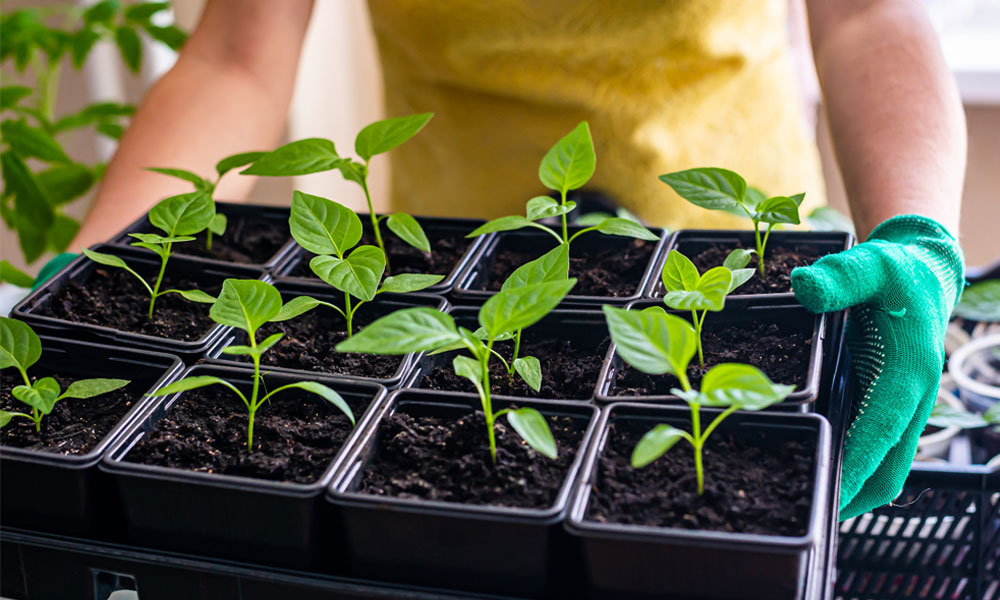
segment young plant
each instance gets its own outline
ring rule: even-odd
[[[568,192],[580,188],[588,182],[595,172],[596,158],[593,143],[587,122],[581,122],[576,128],[557,142],[542,159],[539,169],[539,177],[543,186],[560,193],[559,201],[547,196],[536,196],[526,203],[526,216],[505,216],[488,222],[471,232],[467,237],[475,237],[493,232],[509,231],[532,227],[543,230],[553,236],[558,244],[569,244],[579,236],[592,231],[596,231],[604,234],[631,237],[652,241],[660,238],[633,219],[609,216],[569,236],[567,215],[576,208],[576,202],[566,200]],[[558,216],[561,220],[561,233],[539,222],[543,219]]]
[[[278,393],[290,389],[299,389],[318,395],[348,416],[353,425],[355,419],[351,409],[337,392],[318,382],[302,381],[287,384],[261,395],[259,386],[263,380],[260,367],[262,355],[282,339],[284,333],[277,333],[258,343],[256,339],[256,331],[266,323],[289,320],[302,314],[323,303],[308,296],[299,296],[283,305],[281,295],[274,286],[260,280],[244,280],[226,279],[219,297],[211,307],[210,316],[217,323],[237,328],[245,332],[250,344],[229,346],[221,351],[227,354],[249,356],[253,363],[253,382],[249,398],[233,384],[216,376],[197,376],[187,377],[157,390],[150,396],[163,396],[213,385],[222,385],[237,395],[247,408],[249,415],[247,433],[247,449],[252,453],[255,412],[269,399]]]
[[[666,292],[664,301],[667,306],[676,310],[690,310],[696,337],[699,366],[704,369],[704,360],[702,342],[702,332],[705,319],[709,311],[718,312],[724,308],[726,296],[752,277],[754,270],[745,268],[750,259],[750,251],[735,249],[727,257],[723,266],[715,267],[700,275],[696,267],[686,256],[675,250],[670,251],[665,261],[661,276]]]
[[[759,271],[762,277],[766,275],[765,262],[766,245],[773,227],[778,224],[800,224],[799,207],[804,197],[804,193],[788,196],[767,197],[763,192],[747,185],[746,181],[735,172],[719,168],[696,168],[662,175],[660,180],[668,184],[678,195],[701,208],[745,214],[753,223]],[[768,225],[766,231],[761,235],[761,223]]]
[[[374,122],[363,128],[355,138],[355,152],[363,162],[342,157],[338,154],[333,141],[317,138],[310,138],[296,141],[259,156],[248,169],[243,170],[240,174],[266,176],[287,176],[302,175],[338,169],[344,178],[357,184],[362,188],[366,198],[371,226],[379,250],[387,256],[379,224],[385,219],[388,228],[407,244],[424,252],[431,252],[429,240],[418,222],[410,214],[398,213],[378,216],[374,210],[367,182],[370,162],[374,156],[388,152],[417,134],[433,118],[433,113],[424,113]],[[391,273],[388,263],[385,268]]]
[[[128,235],[140,241],[131,243],[132,246],[141,247],[152,251],[160,257],[160,269],[152,287],[145,279],[126,264],[124,260],[117,256],[85,249],[82,252],[93,261],[103,265],[123,269],[137,278],[150,294],[148,317],[152,320],[156,298],[171,293],[177,293],[191,301],[206,303],[216,302],[214,297],[200,290],[160,289],[162,284],[168,261],[172,253],[173,244],[195,240],[194,235],[206,229],[214,218],[215,212],[211,197],[203,192],[193,192],[167,198],[160,202],[150,210],[148,217],[151,224],[162,231],[164,235],[148,233],[133,233]]]
[[[687,366],[695,352],[696,341],[694,328],[682,318],[668,314],[662,307],[651,307],[638,312],[603,306],[611,337],[624,361],[640,371],[656,375],[671,373],[679,379],[682,388],[670,390],[688,403],[691,414],[691,432],[660,423],[644,435],[634,449],[631,459],[632,468],[641,468],[656,460],[683,438],[693,447],[698,495],[704,492],[704,473],[702,455],[705,443],[722,421],[737,410],[757,411],[782,401],[793,391],[794,386],[772,383],[765,374],[750,365],[731,363],[719,364],[708,371],[701,382],[700,390],[693,390],[686,376]],[[702,406],[725,409],[702,429],[700,410]]]
[[[953,406],[945,402],[939,401],[933,406],[927,425],[941,428],[954,427],[964,430],[986,427],[991,425],[1000,431],[1000,402],[994,403],[984,414],[978,414],[968,410],[963,406]]]
[[[193,184],[196,192],[207,194],[214,201],[214,193],[223,176],[228,172],[236,168],[246,166],[264,154],[263,152],[246,152],[229,156],[218,162],[216,166],[218,177],[213,181],[202,177],[188,170],[173,168],[152,167],[147,170],[185,180]],[[216,212],[206,231],[206,249],[210,251],[212,246],[213,234],[221,236],[225,233],[227,225],[227,219],[226,215]]]
[[[493,410],[490,388],[489,364],[492,356],[498,357],[509,371],[511,367],[493,347],[497,341],[509,338],[516,332],[535,324],[559,304],[575,283],[575,278],[509,288],[494,295],[481,308],[478,317],[480,327],[474,332],[456,325],[452,317],[438,310],[422,307],[399,310],[377,320],[353,337],[338,344],[336,350],[344,352],[362,352],[374,354],[405,354],[424,351],[441,352],[464,349],[472,356],[458,355],[452,360],[456,375],[470,380],[479,395],[486,422],[491,459],[496,464],[495,422],[505,414],[509,424],[531,447],[549,458],[557,458],[557,449],[555,441],[543,416],[533,408]],[[539,389],[541,380],[540,365],[536,359],[529,368],[516,368],[518,372],[533,389]]]
[[[77,380],[71,383],[63,393],[54,377],[45,377],[32,383],[26,371],[39,360],[42,351],[40,340],[33,330],[25,323],[5,317],[0,317],[0,370],[15,366],[25,383],[10,390],[13,397],[32,408],[30,413],[0,411],[0,427],[4,427],[15,417],[22,417],[34,422],[36,431],[40,431],[43,417],[51,413],[56,403],[67,398],[85,399],[95,397],[122,388],[129,384],[131,380],[101,378]]]

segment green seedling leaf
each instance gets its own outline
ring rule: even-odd
[[[310,262],[310,268],[320,279],[337,289],[365,301],[371,301],[375,297],[386,264],[385,256],[379,248],[365,245],[355,249],[344,259],[328,255],[314,257]]]
[[[406,354],[412,352],[427,351],[458,342],[462,339],[452,317],[434,309],[423,307],[416,307],[397,311],[380,318],[337,345],[336,350],[342,352],[364,352],[384,354]]]
[[[152,38],[164,44],[175,51],[179,51],[187,39],[187,34],[183,31],[175,26],[171,25],[165,26],[159,26],[147,24],[143,27]]]
[[[33,157],[49,163],[71,163],[70,158],[66,155],[61,146],[53,137],[41,129],[30,126],[25,121],[5,120],[0,125],[0,131],[5,141],[15,153],[22,157]]]
[[[469,238],[477,237],[489,233],[515,230],[534,225],[534,222],[524,217],[517,215],[512,215],[499,218],[488,222],[478,227],[465,237]]]
[[[614,217],[612,214],[598,211],[584,214],[577,219],[574,224],[580,226],[588,227],[597,225],[606,219]]]
[[[7,282],[19,287],[26,288],[31,288],[34,284],[35,278],[14,266],[14,265],[5,259],[0,261],[0,283]]]
[[[727,268],[733,271],[746,267],[749,263],[754,253],[752,250],[740,249],[739,248],[731,251],[727,256],[723,264]]]
[[[569,245],[564,243],[538,258],[518,267],[507,279],[502,286],[501,291],[516,288],[522,288],[532,284],[568,279],[569,265]]]
[[[664,298],[665,305],[680,310],[701,310],[720,311],[724,306],[726,296],[731,289],[733,274],[728,268],[719,266],[711,269],[701,276],[694,290],[686,291],[680,290],[668,292]]]
[[[290,176],[303,175],[331,170],[337,168],[342,159],[337,153],[333,141],[317,138],[309,138],[292,142],[260,156],[248,168],[243,170],[240,174],[248,175],[271,176]]]
[[[399,275],[387,277],[382,283],[379,292],[404,293],[414,292],[425,289],[438,283],[444,279],[444,275],[418,274],[401,274]]]
[[[362,224],[357,215],[351,210],[331,200],[296,191],[293,195],[289,224],[292,236],[306,250],[315,254],[334,254],[341,256],[360,241],[362,236]]]
[[[83,399],[95,397],[127,386],[131,380],[119,379],[96,378],[75,381],[70,384],[67,389],[59,398],[70,398]]]
[[[0,87],[0,109],[7,109],[13,107],[22,99],[30,95],[33,90],[29,87],[13,85],[14,86],[4,86]]]
[[[89,24],[94,23],[110,23],[113,17],[120,8],[120,2],[117,0],[103,0],[86,9],[83,14],[84,21]]]
[[[807,217],[806,220],[812,231],[844,231],[855,235],[855,231],[853,223],[849,217],[828,206],[823,206],[813,209]]]
[[[124,15],[127,20],[143,22],[147,22],[153,15],[166,9],[170,6],[169,2],[142,2],[142,3],[130,5],[125,8]]]
[[[220,178],[233,169],[248,165],[260,159],[266,153],[262,152],[256,151],[236,154],[225,158],[218,162],[216,166],[216,170]]]
[[[222,291],[210,310],[210,316],[217,323],[238,328],[252,336],[261,326],[279,315],[282,307],[281,295],[273,285],[257,280],[247,280],[225,279]]]
[[[355,418],[351,409],[344,399],[334,390],[324,385],[317,382],[307,381],[302,381],[283,386],[279,389],[300,389],[312,393],[321,397],[345,414],[350,420],[352,424],[355,424]]]
[[[797,206],[801,206],[802,202],[803,202],[805,197],[805,193],[804,192],[796,194],[789,196],[794,202]]]
[[[409,214],[401,213],[397,213],[388,216],[386,223],[388,228],[407,244],[426,253],[431,251],[430,243],[418,221]]]
[[[36,174],[36,178],[38,185],[54,207],[59,206],[69,202],[83,195],[92,187],[95,180],[93,172],[83,165],[73,163],[71,164],[53,166]]]
[[[761,204],[757,209],[758,220],[762,222],[774,224],[780,223],[789,224],[799,224],[800,220],[798,212],[798,205],[792,198],[781,196],[770,198]]]
[[[12,418],[18,414],[23,414],[21,413],[14,413],[0,410],[0,428],[4,427],[9,424]]]
[[[747,185],[744,179],[735,172],[719,168],[697,168],[661,175],[659,179],[670,186],[676,193],[693,204],[711,210],[732,210],[737,208],[746,195]]]
[[[526,407],[511,411],[506,414],[509,423],[528,445],[543,455],[551,459],[556,459],[558,455],[557,445],[545,419],[536,409]]]
[[[748,209],[752,211],[767,200],[768,196],[764,192],[757,188],[752,186],[747,186],[745,195],[743,199],[743,203],[746,207]],[[743,209],[734,210],[734,214],[745,217],[746,213],[741,210]]]
[[[147,245],[161,245],[169,243],[183,242],[195,240],[196,238],[192,236],[162,236],[158,234],[144,233],[130,233],[128,236],[139,240]],[[149,246],[141,246],[145,248]]]
[[[667,292],[680,291],[692,291],[697,288],[700,276],[696,267],[690,259],[676,250],[671,250],[666,258],[661,275],[661,279]]]
[[[194,173],[183,169],[171,168],[150,167],[145,170],[166,175],[184,180],[194,184],[195,189],[210,192],[214,189],[214,184]]]
[[[576,278],[566,280],[545,282],[526,286],[521,288],[513,288],[499,292],[486,301],[479,313],[479,324],[489,332],[490,338],[494,338],[500,334],[530,327],[555,308],[576,284]]]
[[[277,322],[289,320],[307,312],[321,305],[329,306],[329,303],[323,302],[309,296],[297,296],[282,306],[277,314],[268,321],[273,322]]]
[[[609,330],[617,352],[625,362],[644,373],[686,375],[686,369],[696,350],[696,334],[691,324],[679,317],[667,313],[662,307],[656,306],[639,311],[621,309],[609,306],[602,306]]]
[[[142,57],[142,47],[141,42],[134,28],[123,26],[117,28],[115,32],[115,40],[119,48],[124,62],[133,73],[138,73],[141,65]]]
[[[528,385],[532,389],[537,392],[540,391],[540,387],[542,382],[542,377],[540,361],[536,357],[530,356],[516,358],[513,362],[513,366],[515,370]]]
[[[75,237],[80,227],[80,223],[72,218],[62,214],[57,214],[52,227],[49,232],[48,236],[50,248],[58,252],[63,252],[69,245]]]
[[[595,171],[596,156],[589,128],[587,122],[581,122],[577,127],[557,142],[542,159],[539,169],[539,177],[543,185],[550,189],[564,193],[581,187],[589,181]]]
[[[212,304],[216,302],[217,298],[207,293],[200,290],[168,290],[162,293],[177,293],[187,300],[200,303]]]
[[[367,165],[348,159],[343,159],[334,167],[340,171],[344,179],[355,183],[362,187],[366,187]]]
[[[576,203],[572,201],[567,201],[564,206],[549,196],[538,196],[529,200],[526,205],[526,213],[527,219],[534,221],[545,218],[554,217],[569,213],[576,208]]]
[[[975,283],[967,287],[964,291],[959,302],[954,311],[955,316],[973,321],[990,322],[1000,322],[1000,279],[991,279]]]
[[[125,262],[121,258],[109,254],[96,252],[88,249],[83,249],[83,254],[93,261],[103,265],[131,270]]]
[[[983,416],[973,413],[963,407],[953,406],[944,402],[938,402],[934,406],[926,424],[941,428],[954,427],[961,429],[973,429],[987,426],[989,423]]]
[[[37,362],[41,355],[41,344],[40,340],[33,330],[26,324],[20,321],[6,317],[0,317],[0,370],[15,366],[19,371],[24,372],[30,367]]]
[[[190,376],[175,382],[156,390],[148,395],[154,397],[170,395],[177,393],[214,385],[222,385],[235,391],[242,399],[243,395],[231,384],[217,376]]]
[[[659,458],[685,437],[683,430],[664,424],[658,424],[644,435],[634,448],[631,458],[631,467],[636,468],[641,468],[653,462]]]
[[[196,234],[206,229],[211,222],[215,214],[215,206],[210,194],[203,191],[197,191],[169,197],[161,201],[150,210],[148,217],[152,225],[165,232],[170,236],[188,236]]]
[[[228,220],[225,214],[220,213],[216,213],[209,225],[207,230],[216,235],[223,235],[228,225]]]
[[[35,382],[31,387],[24,385],[16,386],[12,391],[12,395],[17,399],[46,415],[50,413],[59,397],[60,387],[54,378],[50,377],[45,377]]]
[[[453,368],[457,376],[468,379],[472,382],[480,396],[482,397],[484,393],[484,383],[481,377],[481,364],[477,361],[466,356],[459,355],[453,358]]]
[[[755,411],[779,403],[794,391],[794,386],[773,383],[762,371],[750,365],[734,363],[722,363],[710,369],[703,378],[698,403],[710,406],[721,407],[736,406],[741,409]]]
[[[756,271],[755,269],[744,268],[746,269],[738,269],[731,271],[732,275],[731,283],[727,292],[727,295],[751,279]]]
[[[635,238],[650,241],[655,241],[660,240],[658,236],[640,224],[628,219],[613,217],[603,221],[596,226],[596,231],[608,235],[612,235]]]
[[[355,140],[355,151],[363,160],[368,161],[374,156],[391,150],[417,134],[429,121],[434,116],[433,112],[388,119],[371,123],[360,131]]]

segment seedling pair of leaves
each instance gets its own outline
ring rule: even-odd
[[[638,311],[603,306],[611,337],[621,357],[634,368],[652,375],[673,374],[679,379],[682,389],[673,388],[671,392],[682,398],[691,408],[691,432],[665,424],[659,424],[644,435],[634,449],[631,459],[632,468],[640,468],[653,462],[683,439],[693,447],[698,495],[704,492],[704,474],[702,454],[705,443],[721,422],[737,410],[757,411],[782,401],[794,390],[794,386],[773,383],[765,374],[750,365],[731,363],[717,364],[704,375],[699,390],[692,389],[687,377],[687,367],[696,350],[696,333],[691,324],[657,306]],[[700,410],[702,406],[725,409],[702,429]]]
[[[352,318],[363,303],[372,301],[377,295],[385,292],[404,293],[422,290],[441,281],[444,276],[428,274],[402,274],[381,279],[387,268],[386,255],[380,248],[368,245],[355,246],[360,242],[363,230],[360,218],[351,210],[331,200],[295,191],[293,195],[289,223],[292,236],[307,251],[317,254],[310,262],[310,268],[320,279],[345,294],[344,308],[324,303],[337,311],[345,318],[348,337],[353,335]],[[352,306],[352,298],[357,300]]]
[[[958,407],[942,402],[937,402],[933,408],[928,421],[928,425],[942,428],[953,427],[964,430],[986,427],[991,425],[1000,431],[1000,402],[993,404],[984,414],[977,414],[963,407]]]
[[[67,398],[85,399],[95,397],[125,387],[131,380],[100,378],[75,380],[63,392],[54,377],[45,377],[34,382],[28,377],[27,370],[40,359],[42,351],[40,340],[33,330],[25,323],[5,317],[0,317],[0,370],[12,367],[17,368],[25,384],[15,386],[11,391],[12,396],[31,408],[31,413],[0,411],[0,427],[4,427],[15,417],[25,418],[34,422],[36,431],[41,431],[42,418],[52,412],[56,403]]]
[[[191,376],[170,384],[154,392],[151,396],[163,396],[213,385],[222,385],[238,396],[248,410],[247,449],[252,452],[255,413],[268,399],[285,390],[298,389],[318,395],[344,413],[354,425],[355,418],[349,406],[337,392],[318,382],[300,381],[284,385],[264,394],[260,390],[262,379],[260,365],[262,356],[283,338],[283,333],[273,334],[258,344],[256,337],[257,330],[266,323],[285,321],[296,317],[324,303],[307,296],[299,296],[284,304],[280,294],[274,286],[260,280],[243,280],[227,279],[218,298],[211,307],[210,316],[215,322],[242,330],[247,334],[249,345],[228,346],[221,352],[232,355],[245,355],[251,358],[254,370],[252,387],[249,397],[234,384],[216,376]]]
[[[433,116],[433,112],[377,121],[366,126],[358,134],[355,140],[355,152],[363,162],[339,156],[333,142],[327,139],[311,138],[295,141],[260,156],[241,174],[265,176],[297,176],[338,169],[344,178],[361,186],[366,198],[371,226],[378,248],[387,255],[380,228],[381,221],[385,221],[388,228],[407,244],[424,252],[431,252],[430,244],[421,226],[411,215],[400,213],[378,216],[375,212],[367,183],[370,161],[374,156],[388,152],[417,134]]]
[[[800,224],[799,207],[804,197],[804,193],[788,196],[769,197],[758,189],[748,186],[744,178],[732,171],[719,168],[696,168],[662,175],[659,179],[667,184],[680,196],[699,207],[745,215],[753,222],[758,268],[761,276],[765,276],[765,257],[766,245],[772,230],[778,224]],[[761,236],[761,224],[767,224],[765,232]]]
[[[567,215],[576,208],[576,202],[566,200],[568,192],[580,188],[590,180],[594,173],[596,165],[596,155],[588,124],[582,121],[577,127],[557,142],[542,159],[539,169],[539,179],[546,188],[558,192],[561,197],[558,201],[548,196],[537,196],[527,201],[526,216],[515,215],[502,217],[488,222],[474,230],[466,237],[475,237],[489,233],[516,230],[528,227],[536,228],[548,233],[560,244],[569,244],[583,234],[594,231],[609,235],[616,235],[654,241],[659,237],[631,218],[616,217],[600,215],[600,220],[592,219],[587,221],[590,225],[569,236]],[[561,217],[561,233],[538,221],[552,217]]]
[[[156,298],[171,293],[176,293],[191,301],[206,303],[211,303],[215,301],[214,297],[200,290],[160,289],[162,284],[168,261],[172,253],[173,244],[187,242],[196,239],[194,235],[206,229],[215,217],[215,208],[211,197],[203,192],[193,192],[164,199],[150,210],[148,217],[151,224],[161,230],[164,234],[134,233],[128,235],[138,240],[130,245],[147,249],[155,253],[160,259],[160,268],[153,287],[120,257],[84,248],[83,253],[90,259],[102,265],[123,269],[137,278],[150,295],[148,318],[153,319]]]
[[[407,354],[413,352],[443,352],[464,349],[472,356],[458,355],[453,360],[453,367],[457,375],[471,381],[479,396],[486,422],[491,459],[496,462],[495,422],[505,415],[509,424],[533,449],[550,458],[557,458],[556,443],[543,416],[534,408],[505,409],[493,412],[489,372],[490,357],[496,356],[506,364],[508,371],[515,369],[535,390],[540,386],[541,372],[537,360],[520,368],[511,365],[493,348],[497,341],[510,338],[520,331],[536,323],[557,306],[575,284],[576,279],[561,279],[517,287],[513,285],[491,297],[481,308],[478,317],[479,327],[475,332],[456,325],[452,317],[438,310],[422,307],[399,310],[374,321],[353,337],[338,344],[337,351],[379,354]]]

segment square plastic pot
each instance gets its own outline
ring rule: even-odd
[[[778,324],[785,330],[793,329],[810,334],[811,340],[809,351],[810,355],[805,386],[789,395],[783,402],[770,408],[803,411],[818,397],[824,366],[824,341],[827,335],[827,318],[825,314],[814,315],[798,304],[783,304],[779,299],[767,301],[731,298],[727,300],[725,308],[721,311],[709,313],[705,322],[708,327],[720,324],[769,322]],[[599,378],[596,399],[601,403],[624,402],[683,403],[682,399],[675,395],[623,396],[613,395],[618,373],[627,366],[616,351],[616,346],[611,344]],[[629,310],[641,310],[651,306],[664,306],[661,300],[643,300],[629,305]],[[669,313],[678,315],[690,322],[690,311],[675,311],[667,309]]]
[[[172,353],[190,361],[199,357],[229,328],[213,323],[198,340],[183,341],[114,329],[100,325],[76,322],[39,314],[41,307],[52,300],[61,288],[71,282],[87,283],[97,268],[112,269],[98,264],[81,255],[15,306],[11,314],[49,336],[108,344],[119,347],[126,347]],[[226,278],[249,279],[266,279],[264,272],[259,268],[228,264],[211,265],[178,255],[172,255],[167,265],[167,273],[186,273],[197,281],[219,285]],[[141,275],[152,278],[159,269],[160,261],[152,252],[135,248],[123,248],[105,244],[93,247],[95,251],[119,256],[133,269]]]
[[[322,491],[335,477],[353,440],[360,435],[384,401],[386,390],[377,384],[317,376],[308,379],[328,385],[346,399],[366,400],[370,403],[364,412],[355,416],[357,425],[337,455],[315,481],[309,484],[265,480],[248,477],[201,472],[128,462],[127,455],[183,397],[183,393],[155,398],[142,418],[134,421],[104,456],[100,468],[115,479],[124,509],[124,516],[130,540],[142,546],[243,561],[305,568],[317,562]],[[197,375],[215,375],[246,389],[250,387],[253,370],[200,364],[171,379]],[[264,380],[269,390],[304,378],[280,373],[265,373]],[[316,403],[326,402],[317,396]]]
[[[293,374],[301,377],[328,376],[347,380],[379,383],[389,389],[399,387],[408,377],[416,355],[411,353],[401,357],[401,362],[391,377],[378,378],[336,373],[325,373],[266,364],[267,354],[262,362],[262,368],[270,372]],[[371,302],[367,303],[356,313],[355,318],[366,310],[381,308],[390,312],[410,307],[424,306],[446,311],[450,305],[444,297],[422,293],[395,294],[391,293],[380,294]],[[325,284],[320,288],[288,282],[280,282],[275,285],[286,303],[296,296],[305,295],[340,306],[344,304],[344,294]],[[241,361],[222,352],[227,346],[240,343],[241,332],[231,329],[219,338],[205,354],[209,362],[222,365],[248,367],[251,363]],[[340,319],[340,315],[328,307],[320,306],[312,310],[329,312],[331,319]],[[280,347],[282,341],[275,347]],[[330,348],[331,353],[336,351]]]
[[[714,244],[750,249],[755,248],[754,234],[752,230],[692,230],[677,230],[671,237],[663,252],[659,255],[644,296],[648,298],[662,298],[666,293],[660,276],[669,250],[676,250],[688,257],[692,258]],[[772,231],[765,252],[774,248],[792,245],[813,245],[826,254],[836,253],[852,247],[855,242],[854,235],[845,232]],[[773,294],[742,294],[739,288],[732,294],[749,300],[767,298],[794,299],[794,294],[790,292]]]
[[[76,341],[55,339],[42,336],[42,357],[30,370],[31,377],[53,374],[82,379],[101,377],[130,379],[129,391],[135,393],[134,405],[94,448],[85,454],[69,455],[0,445],[0,519],[5,527],[17,527],[73,535],[106,534],[120,529],[120,506],[109,479],[97,467],[104,452],[122,433],[128,425],[142,414],[151,401],[141,395],[181,371],[183,366],[177,356]]]
[[[240,264],[268,270],[272,269],[297,247],[288,230],[288,223],[290,212],[289,207],[261,205],[215,201],[216,211],[226,216],[232,224],[233,218],[246,217],[257,217],[272,222],[286,233],[286,241],[264,262],[254,263],[235,262],[186,254],[176,254],[192,260],[213,265],[223,265]],[[159,231],[149,223],[148,216],[144,215],[111,239],[110,244],[117,246],[128,247],[136,240],[127,234],[134,233],[153,233]],[[179,245],[177,249],[200,243],[196,240]],[[231,227],[222,237],[231,233]],[[221,236],[213,236],[217,239]]]
[[[478,395],[412,390],[399,390],[392,394],[377,418],[352,448],[343,470],[328,491],[327,498],[340,510],[353,575],[421,585],[445,585],[450,588],[535,597],[545,593],[554,555],[553,539],[566,512],[572,484],[595,426],[598,409],[576,403],[519,400],[516,405],[534,407],[544,414],[566,416],[578,421],[587,429],[554,503],[545,509],[536,509],[475,505],[367,495],[357,490],[359,482],[377,444],[380,422],[389,415],[400,412],[416,415],[461,416],[481,408]],[[508,400],[495,399],[494,410],[512,405]]]
[[[303,276],[295,274],[303,265],[307,266],[313,255],[293,241],[292,251],[275,268],[274,275],[278,281],[311,286],[327,286],[322,280],[312,276]],[[459,235],[463,237],[485,222],[479,219],[470,219],[414,216],[431,240],[440,235]],[[429,294],[447,295],[451,292],[460,276],[468,267],[471,261],[485,241],[484,235],[470,240],[470,244],[462,256],[442,281],[422,291]],[[367,214],[359,214],[366,232],[371,229]],[[395,235],[383,223],[381,228],[383,237]],[[434,249],[432,240],[432,253]]]
[[[591,344],[597,348],[609,336],[603,312],[596,310],[574,309],[556,309],[523,333],[530,335],[537,337],[551,337],[559,339],[570,339],[582,344]],[[422,388],[422,378],[439,366],[451,371],[453,358],[459,354],[468,354],[464,351],[437,354],[421,353],[416,358],[405,387],[412,388]],[[474,331],[478,326],[478,307],[458,306],[452,308],[449,312],[455,319],[458,325]],[[559,399],[542,396],[532,399],[567,401],[589,401],[593,399],[599,377],[595,379],[595,386],[584,397]],[[510,396],[494,394],[494,398]],[[543,377],[545,377],[545,364],[543,359]]]
[[[487,238],[456,285],[453,294],[457,303],[482,304],[497,292],[486,289],[490,282],[492,268],[500,251],[508,247],[514,247],[538,257],[555,247],[555,239],[547,233],[533,228],[521,230],[489,234]],[[635,284],[634,291],[627,296],[588,296],[571,293],[565,297],[561,306],[591,308],[606,304],[623,305],[641,298],[649,286],[656,264],[668,238],[663,229],[651,228],[652,232],[660,236],[659,242],[645,242],[654,245],[652,254]],[[571,257],[588,256],[592,251],[619,248],[624,252],[635,239],[628,237],[606,235],[591,231],[574,241],[571,247]],[[581,226],[569,227],[570,234],[580,230]]]
[[[825,543],[827,500],[832,474],[829,463],[831,436],[829,422],[817,415],[804,415],[736,412],[723,421],[718,430],[737,434],[741,431],[766,432],[768,441],[813,439],[816,444],[811,510],[806,533],[798,537],[681,529],[677,528],[603,523],[588,519],[586,515],[592,488],[599,486],[598,461],[608,441],[610,424],[621,421],[648,423],[650,429],[661,422],[684,428],[690,423],[690,411],[685,408],[619,403],[604,409],[597,431],[591,441],[573,498],[566,529],[580,540],[592,597],[611,598],[661,597],[668,592],[672,597],[698,599],[743,599],[794,600],[800,598],[805,587],[811,556]],[[702,409],[704,416],[718,414],[716,410]],[[678,447],[672,451],[689,451],[690,447]]]

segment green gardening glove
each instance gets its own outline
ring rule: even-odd
[[[957,302],[964,279],[963,256],[957,240],[942,226],[929,218],[911,215],[893,217],[877,226],[866,241],[846,251],[819,259],[814,265],[795,269],[790,276],[796,298],[813,313],[852,309],[847,326],[847,339],[856,379],[852,421],[848,429],[843,460],[840,505],[840,520],[848,519],[890,502],[900,493],[915,456],[918,439],[924,429],[936,399],[944,358],[943,342],[948,319]]]

